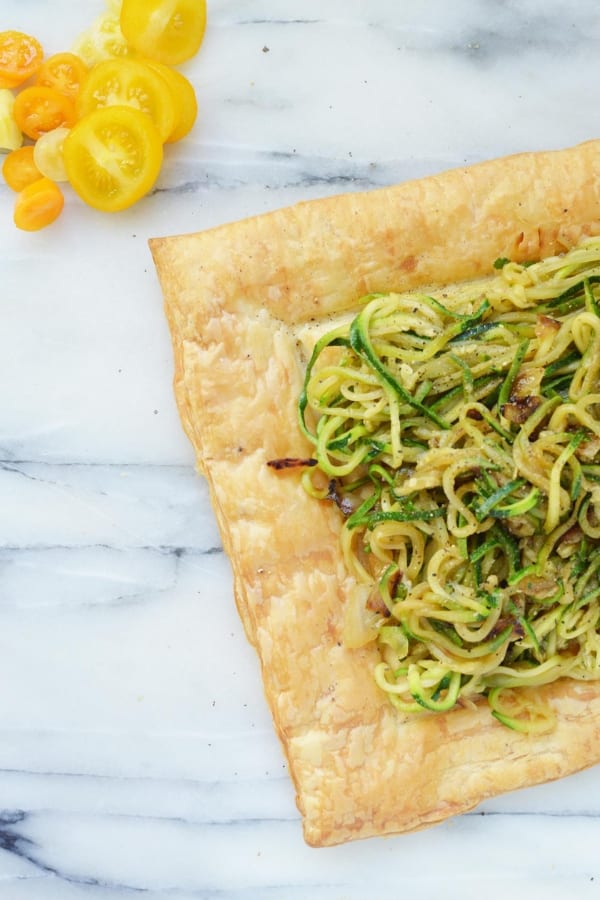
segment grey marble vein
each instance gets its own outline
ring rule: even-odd
[[[221,545],[212,513],[206,504],[207,487],[192,468],[178,466],[96,465],[4,462],[0,467],[0,490],[4,496],[7,515],[0,520],[0,547],[93,547],[154,547],[158,549],[211,551]],[[36,527],[32,530],[31,511],[36,509]],[[82,515],[87,525],[82,529],[78,521]]]
[[[192,160],[179,158],[167,165],[155,193],[167,192],[188,194],[218,191],[234,191],[253,182],[269,190],[321,187],[346,191],[374,189],[473,162],[475,157],[402,159],[385,161],[377,160],[354,160],[348,156],[340,159],[308,156],[293,149],[289,151],[245,151],[244,176],[240,175],[239,152],[233,159],[230,147],[214,148],[212,156],[210,147],[204,146],[200,154]],[[202,172],[200,177],[188,178],[194,167]]]

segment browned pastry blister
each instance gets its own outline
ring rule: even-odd
[[[295,472],[276,472],[266,463],[273,458],[310,456],[311,450],[297,426],[297,403],[306,364],[306,334],[342,311],[351,310],[365,293],[409,290],[424,285],[442,286],[490,274],[495,258],[536,259],[569,249],[584,234],[600,234],[600,142],[592,141],[568,150],[521,154],[366,193],[349,194],[304,203],[200,233],[153,239],[151,248],[161,283],[174,347],[176,397],[181,418],[208,484],[225,548],[232,563],[236,602],[247,633],[259,656],[265,692],[297,792],[306,842],[318,846],[421,828],[467,810],[502,792],[558,778],[600,761],[600,684],[564,680],[544,689],[558,713],[557,728],[549,734],[530,737],[505,728],[489,715],[488,705],[408,719],[397,712],[373,681],[373,667],[379,656],[373,647],[350,650],[342,642],[343,610],[352,584],[339,547],[340,516],[334,504],[315,501],[305,493]]]

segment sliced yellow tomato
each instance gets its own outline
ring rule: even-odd
[[[121,30],[126,39],[141,55],[155,59],[167,65],[177,65],[193,57],[199,49],[204,36],[206,24],[206,0],[123,0],[120,17]]]
[[[7,155],[2,166],[2,175],[7,185],[13,190],[19,192],[33,182],[41,178],[42,174],[35,164],[34,157],[34,148],[31,144],[14,150]]]
[[[108,11],[97,17],[89,28],[84,31],[75,41],[70,50],[82,59],[88,67],[106,59],[130,57],[136,53],[129,45],[122,33],[120,26],[119,10],[115,8]]]
[[[23,135],[15,120],[14,116],[15,96],[12,91],[8,89],[0,88],[0,151],[5,150],[11,151],[21,147],[23,143]]]
[[[34,163],[42,175],[56,182],[68,181],[64,161],[64,142],[71,129],[64,127],[60,127],[42,135],[35,144],[33,150]]]
[[[98,108],[114,106],[130,106],[141,111],[152,119],[163,141],[167,139],[175,126],[176,113],[171,92],[164,79],[148,66],[137,60],[117,59],[97,63],[89,72],[83,82],[77,99],[76,106],[79,118]]]
[[[82,82],[87,72],[87,67],[81,58],[75,54],[67,52],[61,52],[51,56],[44,61],[36,76],[36,84],[56,89],[60,93],[72,99],[76,97]]]
[[[86,115],[76,123],[65,140],[63,149],[65,166],[69,181],[77,194],[92,207],[102,211],[113,212],[125,209],[145,195],[153,186],[159,174],[163,157],[162,141],[149,116],[134,108],[126,106],[111,106],[98,109]]]
[[[176,70],[155,60],[144,59],[145,64],[154,69],[167,83],[171,91],[176,115],[175,125],[165,142],[170,143],[178,141],[188,134],[196,121],[198,110],[196,95],[194,87],[186,77]]]
[[[27,231],[38,231],[55,221],[62,211],[64,204],[64,197],[59,187],[53,182],[46,178],[40,178],[23,189],[16,198],[13,217],[15,225],[20,229]]]

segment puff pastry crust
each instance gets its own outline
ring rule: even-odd
[[[533,737],[515,733],[496,722],[485,709],[466,709],[406,721],[395,711],[373,682],[374,649],[348,650],[341,641],[344,602],[351,585],[340,554],[338,510],[308,498],[296,478],[265,465],[272,458],[311,454],[296,425],[296,405],[306,362],[304,335],[370,291],[407,290],[423,285],[443,285],[488,274],[497,256],[531,260],[568,249],[584,234],[600,234],[600,140],[566,150],[515,155],[388,188],[307,202],[201,233],[153,239],[150,244],[163,291],[174,348],[176,397],[183,425],[195,449],[199,468],[207,478],[223,542],[232,564],[236,602],[248,636],[260,657],[265,692],[295,785],[307,843],[319,846],[424,827],[467,810],[498,793],[561,777],[600,761],[600,685],[562,681],[546,689],[558,713],[558,726],[552,734]]]

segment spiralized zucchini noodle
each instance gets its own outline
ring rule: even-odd
[[[376,641],[381,655],[373,677],[397,709],[406,714],[442,711],[473,704],[485,696],[495,717],[510,727],[532,733],[553,728],[553,712],[535,690],[562,677],[587,681],[600,678],[600,239],[585,239],[567,253],[527,265],[496,259],[493,277],[431,293],[372,294],[362,299],[359,314],[320,337],[313,350],[298,407],[301,429],[314,446],[314,457],[301,474],[305,488],[313,497],[335,503],[343,520],[341,539],[346,566],[358,585],[346,612],[346,640],[351,647]]]

